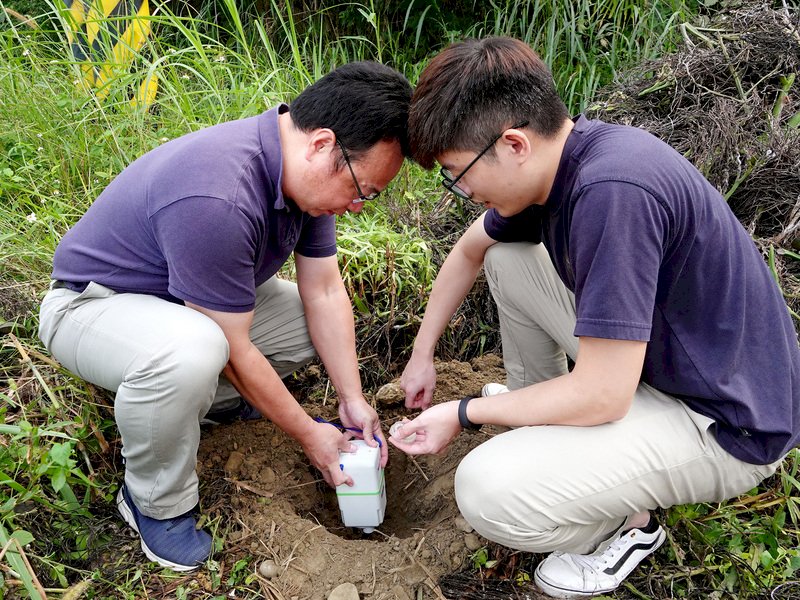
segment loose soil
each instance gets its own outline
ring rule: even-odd
[[[229,569],[236,559],[248,556],[257,558],[254,567],[266,560],[275,561],[280,574],[270,580],[261,577],[261,585],[276,598],[304,600],[325,600],[332,589],[345,582],[354,583],[362,598],[406,600],[443,597],[439,583],[442,576],[460,571],[470,564],[469,557],[487,542],[477,536],[460,516],[453,495],[454,472],[463,456],[499,430],[461,434],[443,455],[410,458],[391,446],[386,470],[387,502],[385,522],[370,535],[342,526],[336,496],[309,465],[298,444],[265,419],[216,427],[204,433],[200,448],[198,465],[204,514],[219,518],[225,538],[221,559]],[[489,354],[469,362],[438,363],[434,403],[479,394],[481,386],[488,381],[505,381],[501,359]],[[400,401],[376,404],[386,431],[393,422],[409,414]],[[336,419],[335,400],[302,402],[312,416]]]

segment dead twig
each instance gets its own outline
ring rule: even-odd
[[[233,484],[238,488],[244,489],[264,498],[272,498],[275,493],[266,491],[241,481],[226,477],[225,480]]]
[[[37,22],[32,17],[24,15],[10,8],[3,7],[4,12],[9,16],[19,21],[23,25],[25,25],[32,29],[39,29]]]
[[[409,459],[410,459],[412,463],[420,473],[427,483],[431,480],[429,478],[426,474],[415,458],[416,457],[410,456],[409,455]]]

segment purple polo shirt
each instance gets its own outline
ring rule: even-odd
[[[485,222],[486,234],[498,241],[544,241],[561,279],[576,296],[577,322],[574,335],[648,342],[641,380],[685,401],[692,409],[715,420],[714,432],[720,444],[735,457],[757,465],[775,461],[800,442],[800,354],[797,337],[781,293],[754,243],[717,190],[679,153],[644,130],[589,120],[580,115],[566,143],[551,193],[543,207],[532,207],[508,219],[488,210]]]
[[[92,280],[118,292],[151,294],[174,302],[188,301],[210,309],[227,312],[246,312],[254,308],[256,287],[275,274],[293,251],[308,257],[324,257],[336,254],[335,219],[331,216],[313,217],[300,211],[290,199],[282,197],[282,158],[277,115],[289,109],[285,104],[255,117],[224,123],[182,136],[153,150],[132,163],[113,180],[74,227],[63,238],[55,252],[52,278],[68,282],[70,288],[79,290]]]

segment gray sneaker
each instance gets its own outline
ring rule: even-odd
[[[666,537],[665,533],[652,516],[646,527],[617,532],[601,544],[595,552],[585,555],[553,552],[537,566],[534,575],[535,584],[547,595],[557,598],[575,598],[592,596],[616,589],[641,561],[654,552],[662,545]]]

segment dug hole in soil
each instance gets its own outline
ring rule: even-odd
[[[468,567],[470,555],[485,544],[460,517],[453,495],[454,473],[461,459],[473,448],[486,440],[498,430],[460,434],[443,455],[410,457],[390,446],[386,471],[387,505],[384,523],[370,535],[343,526],[334,489],[328,487],[307,460],[298,444],[266,419],[215,427],[203,433],[198,459],[203,512],[211,518],[220,517],[220,530],[225,536],[224,549],[217,558],[227,570],[240,558],[255,557],[254,568],[267,559],[277,564],[277,574],[267,582],[268,587],[288,600],[324,600],[340,583],[354,583],[361,598],[405,600],[442,597],[438,584],[440,577]],[[480,393],[483,384],[490,381],[506,381],[501,359],[491,354],[470,361],[438,363],[434,404]],[[393,422],[410,415],[399,396],[375,400],[385,433]],[[306,401],[299,399],[311,417],[337,418],[336,400]]]

